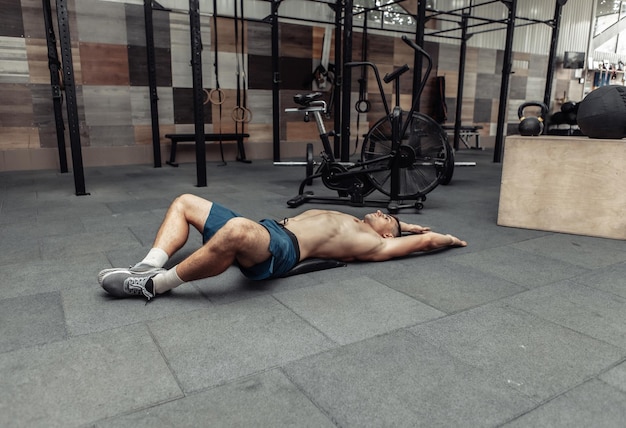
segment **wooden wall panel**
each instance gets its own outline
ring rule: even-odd
[[[124,45],[128,44],[125,20],[126,17],[124,5],[125,4],[94,0],[81,0],[76,2],[76,12],[78,24],[78,28],[74,29],[70,28],[70,31],[78,31],[79,39],[82,42],[92,42],[98,44],[113,44]]]
[[[394,48],[394,39],[391,37],[374,34],[368,34],[367,38],[368,48],[367,59],[375,64],[393,64]],[[360,45],[355,44],[354,47],[360,51]],[[412,67],[412,63],[408,64]]]
[[[150,94],[149,87],[145,86],[130,87],[131,120],[133,125],[138,126],[151,124],[151,115]]]
[[[470,73],[476,74],[478,71],[479,49],[474,47],[467,47],[466,51],[465,72]]]
[[[149,86],[148,73],[147,54],[145,46],[129,45],[127,50],[128,56],[129,76],[130,86]],[[171,56],[169,48],[155,48],[156,74],[156,78],[157,86],[172,86],[171,61]]]
[[[24,83],[28,82],[29,75],[26,46],[24,38],[1,36],[0,41],[0,83]]]
[[[47,124],[45,125],[40,125],[38,129],[39,131],[39,137],[40,147],[45,148],[58,148],[58,141],[56,128],[56,124]],[[69,140],[66,138],[66,145],[69,144]],[[69,152],[69,149],[66,151]]]
[[[45,39],[30,38],[25,40],[26,44],[26,49],[28,61],[29,79],[29,83],[46,83],[50,84],[50,72],[48,64],[48,51],[47,44]]]
[[[478,49],[477,68],[477,73],[490,74],[496,74],[496,60],[497,52],[491,49]]]
[[[92,86],[85,85],[83,88],[83,96],[86,122],[90,126],[122,126],[132,125],[131,100],[130,92],[128,88],[120,86],[106,86],[102,85]]]
[[[116,85],[129,86],[128,49],[126,45],[116,45],[92,43],[80,43],[80,53],[82,72],[82,83],[86,85]]]
[[[529,77],[534,77],[545,78],[547,73],[548,57],[547,55],[530,55],[529,64]]]
[[[268,56],[250,55],[248,57],[249,72],[248,77],[249,87],[252,89],[262,89],[271,90],[273,85],[272,62],[272,58]]]
[[[492,115],[492,107],[493,99],[487,99],[477,98],[474,102],[473,122],[476,123],[490,122]]]
[[[313,58],[318,60],[321,58],[325,33],[325,27],[313,27],[312,31],[312,54]],[[334,63],[335,54],[334,47],[334,32],[332,32],[331,37],[329,53],[329,62]]]
[[[253,115],[251,122],[251,124],[271,124],[273,119],[272,98],[272,92],[268,90],[248,90],[247,95],[248,103],[248,107],[251,111]]]
[[[33,126],[42,126],[55,125],[52,93],[50,85],[40,84],[31,84],[29,87],[31,93],[31,97],[33,109]]]
[[[170,21],[170,13],[154,10],[153,15],[154,41],[155,47],[171,49]],[[209,46],[211,45],[210,40],[205,40],[203,35],[203,43]],[[201,18],[201,23],[205,21]]]
[[[124,21],[126,26],[127,42],[129,45],[146,46],[145,18],[144,15],[144,7],[140,5],[125,4],[125,19]],[[154,24],[156,12],[153,12],[153,26]],[[159,33],[155,27],[154,35],[155,37]],[[163,16],[162,12],[157,15]]]
[[[34,38],[45,39],[45,30],[42,6],[42,0],[21,0],[22,13],[24,30],[24,37],[29,38]],[[56,12],[53,8],[53,22],[56,21]],[[56,29],[56,25],[54,25],[55,29],[55,34],[59,35]],[[54,1],[51,1],[51,5],[54,9]],[[0,28],[3,26],[0,22]],[[0,12],[0,16],[4,13]],[[70,27],[72,24],[70,21]]]
[[[40,147],[38,132],[37,128],[33,127],[24,127],[20,126],[16,127],[10,127],[0,126],[0,150],[6,150],[29,149]]]
[[[512,98],[522,99],[526,99],[527,76],[512,75],[510,79],[510,86],[509,97]]]
[[[169,15],[171,28],[170,32],[171,44],[172,87],[183,87],[192,88],[193,82],[191,64],[191,52],[189,20],[188,16],[173,13]],[[201,38],[203,43],[202,64],[203,86],[210,88],[213,84],[214,68],[213,70],[214,59],[213,52],[211,52],[211,32],[210,19],[207,17],[201,17]]]
[[[486,98],[499,99],[499,93],[501,84],[501,80],[496,76],[492,74],[488,74],[478,73],[477,76],[476,86],[480,88],[481,98]]]
[[[193,92],[193,88],[173,88],[174,124],[194,124]],[[204,123],[212,123],[212,105],[209,103],[204,105]]]
[[[134,145],[134,129],[131,125],[126,126],[116,125],[112,126],[109,125],[105,126],[89,126],[88,130],[90,137],[90,147],[125,146]],[[146,160],[149,164],[151,161]]]
[[[281,57],[290,57],[312,59],[312,48],[313,44],[312,27],[284,23],[280,23],[279,29],[280,39],[280,53]]]
[[[22,9],[20,0],[0,0],[0,36],[17,37],[24,37],[24,31]]]
[[[248,133],[250,134],[249,143],[258,143],[273,142],[273,128],[271,123],[264,124],[256,123],[250,123],[248,126]],[[246,150],[248,154],[249,145],[246,145]]]
[[[240,55],[228,52],[218,52],[218,75],[220,87],[224,89],[235,89],[237,86],[237,79],[240,78],[240,86],[243,85],[241,78],[244,77],[248,81],[248,76],[247,72],[248,68],[247,60],[247,56],[243,57],[244,61],[242,64],[242,59]],[[205,87],[214,87],[215,77],[215,70],[212,64],[206,70],[209,75],[210,79],[203,83]]]
[[[414,57],[414,50],[410,48],[407,44],[402,41],[401,38],[393,38],[393,65],[400,66],[404,64],[408,64],[413,69]]]
[[[215,42],[215,36],[214,32],[211,32],[211,42],[212,46],[217,46],[218,51],[223,52],[228,52],[233,53],[238,52],[241,54],[241,41],[242,21],[237,21],[239,34],[235,35],[235,20],[228,18],[217,18],[217,29],[218,33],[217,44]],[[248,23],[244,23],[244,53],[247,52],[248,37],[247,32]]]
[[[443,70],[447,73],[450,71],[458,73],[459,67],[459,47],[452,45],[446,45],[442,44],[439,48],[439,54],[437,66],[438,66],[438,73],[442,73]]]
[[[173,93],[173,89],[170,87],[157,87],[158,102],[158,106],[159,120],[160,125],[174,124],[174,112]]]
[[[312,58],[307,58],[281,57],[280,62],[281,89],[288,89],[302,91],[310,91],[312,82]]]
[[[251,55],[258,55],[271,56],[272,52],[271,49],[271,26],[265,23],[253,22],[249,22],[247,25],[247,53]]]
[[[127,37],[127,43],[131,45],[146,46],[145,20],[143,5],[139,5],[125,4],[125,18]],[[170,40],[169,13],[165,11],[153,10],[153,35],[154,43],[156,48],[164,48],[169,49],[171,44]]]
[[[24,84],[0,84],[0,92],[2,95],[2,103],[0,103],[0,127],[33,127],[33,111],[31,93],[29,87]]]

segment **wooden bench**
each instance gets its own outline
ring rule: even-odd
[[[479,130],[483,128],[483,126],[477,125],[462,125],[460,128],[460,132],[459,137],[461,141],[465,146],[466,148],[482,150],[482,148],[480,145],[480,135]],[[446,131],[455,131],[455,126],[451,125],[446,125],[442,127]],[[474,136],[475,141],[475,145],[471,147],[468,140]]]
[[[222,134],[211,133],[207,134],[204,134],[204,141],[217,142],[234,141],[237,143],[238,151],[237,161],[249,163],[250,161],[246,160],[243,142],[243,138],[249,138],[249,134],[245,133],[224,133]],[[190,134],[166,134],[165,137],[171,140],[171,148],[169,161],[165,162],[169,165],[174,167],[178,167],[178,163],[176,163],[176,156],[177,144],[190,142],[195,143],[196,138],[195,134],[188,133]]]

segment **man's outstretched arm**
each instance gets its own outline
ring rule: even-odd
[[[383,239],[382,244],[373,252],[364,256],[360,259],[366,261],[383,261],[408,255],[415,252],[429,251],[449,247],[464,247],[468,243],[450,234],[441,234],[434,232],[428,231],[428,233],[422,233],[402,236],[400,237]]]

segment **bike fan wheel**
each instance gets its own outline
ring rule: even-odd
[[[362,145],[361,161],[365,163],[365,168],[372,183],[379,191],[389,196],[404,199],[422,196],[433,190],[438,184],[443,171],[455,167],[450,161],[451,152],[446,133],[433,119],[416,111],[412,116],[399,146],[398,175],[398,195],[392,195],[391,187],[393,159],[375,160],[380,157],[389,155],[392,151],[392,123],[390,117],[385,117],[376,122],[367,134]],[[408,113],[403,112],[402,118],[406,120]]]

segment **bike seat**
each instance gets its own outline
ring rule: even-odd
[[[302,94],[298,94],[294,96],[294,102],[300,105],[305,106],[309,106],[311,102],[312,102],[321,98],[323,94],[320,92],[314,92],[316,93]]]

